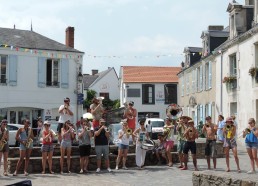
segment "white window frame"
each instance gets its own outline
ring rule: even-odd
[[[8,56],[6,55],[0,55],[0,84],[7,84],[7,78],[8,64]],[[2,58],[5,58],[5,64],[1,64],[4,62],[2,62]],[[1,73],[4,71],[5,71],[5,73]],[[5,68],[5,70],[3,69],[1,68]]]

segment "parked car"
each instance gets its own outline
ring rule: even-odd
[[[18,146],[18,142],[17,144],[15,137],[16,137],[16,134],[19,128],[23,128],[23,125],[19,124],[7,124],[7,128],[9,131],[9,146]]]
[[[150,134],[150,138],[153,140],[156,140],[158,135],[159,134],[164,132],[163,128],[165,124],[163,119],[159,118],[147,118],[144,125],[147,129],[148,133]]]
[[[113,123],[115,124],[110,124],[108,128],[110,132],[110,145],[117,145],[121,142],[120,141],[118,137],[118,132],[121,128],[122,130],[122,124],[120,123]],[[129,141],[129,145],[132,145],[133,143],[132,136],[130,135]]]

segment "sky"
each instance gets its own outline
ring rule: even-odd
[[[79,50],[85,53],[83,59],[83,74],[91,74],[92,68],[101,71],[105,70],[109,67],[114,67],[118,75],[121,66],[179,66],[184,59],[183,51],[185,47],[189,46],[196,47],[201,47],[201,33],[210,25],[219,25],[228,26],[228,12],[226,12],[227,7],[231,0],[163,0],[46,0],[42,1],[36,0],[0,0],[1,5],[0,8],[0,27],[11,28],[15,25],[17,29],[30,30],[32,21],[33,31],[59,42],[65,44],[65,29],[69,26],[75,27],[75,49]],[[245,0],[237,0],[238,3],[243,4]]]

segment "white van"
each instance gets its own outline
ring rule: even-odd
[[[164,124],[165,124],[163,119],[159,118],[147,118],[144,125],[147,129],[147,130],[150,135],[151,139],[157,139],[158,134],[160,133],[162,134],[164,130],[163,131]]]

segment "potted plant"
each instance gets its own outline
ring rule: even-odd
[[[251,77],[255,77],[256,73],[257,73],[258,69],[257,67],[251,67],[249,70],[249,74]]]
[[[234,83],[236,80],[236,76],[225,76],[223,80],[223,83]]]

